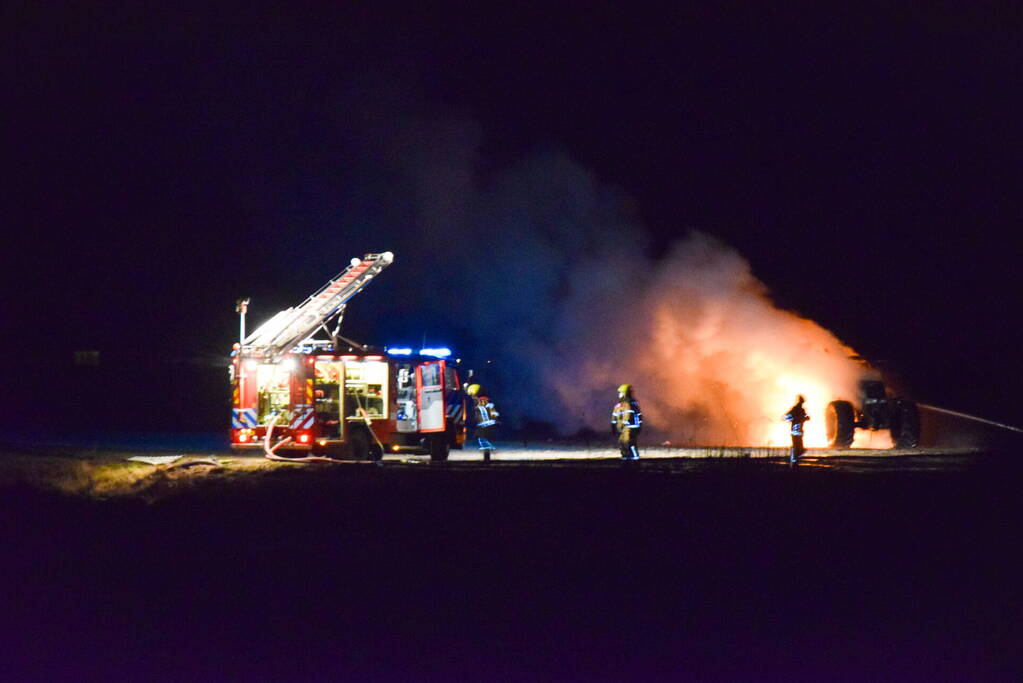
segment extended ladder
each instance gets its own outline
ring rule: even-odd
[[[373,278],[394,261],[391,251],[379,254],[367,254],[361,259],[353,258],[350,266],[298,306],[281,311],[246,338],[243,346],[252,349],[261,349],[265,358],[272,358],[294,347],[312,335],[319,327],[323,326],[334,316],[342,312],[346,302],[356,294]]]

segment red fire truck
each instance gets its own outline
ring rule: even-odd
[[[385,452],[428,453],[433,460],[446,460],[450,450],[464,445],[466,404],[456,363],[450,363],[448,349],[421,349],[418,353],[409,348],[373,349],[338,335],[346,302],[393,261],[393,254],[386,252],[353,259],[347,268],[299,306],[280,312],[236,345],[232,353],[231,376],[233,393],[232,450],[292,455],[329,454],[361,459],[379,459]],[[328,338],[313,338],[321,330]]]

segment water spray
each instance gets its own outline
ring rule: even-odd
[[[1002,423],[971,415],[960,412],[921,403],[917,403],[918,407],[936,412],[945,414],[970,420],[1001,428],[1007,430],[1019,433],[1023,433],[1023,429]]]

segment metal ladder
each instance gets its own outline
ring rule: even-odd
[[[356,294],[373,278],[394,261],[390,251],[377,254],[367,254],[361,259],[353,258],[350,266],[329,281],[300,305],[280,312],[257,329],[245,339],[243,346],[250,349],[261,349],[265,358],[273,358],[299,344],[336,315],[342,313],[346,302]]]

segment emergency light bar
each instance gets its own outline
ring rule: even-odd
[[[452,356],[452,351],[446,347],[440,347],[436,348],[423,348],[418,351],[418,355],[427,356],[438,358],[446,358]],[[391,356],[409,356],[417,354],[412,348],[406,347],[392,347],[386,349],[386,353]]]

